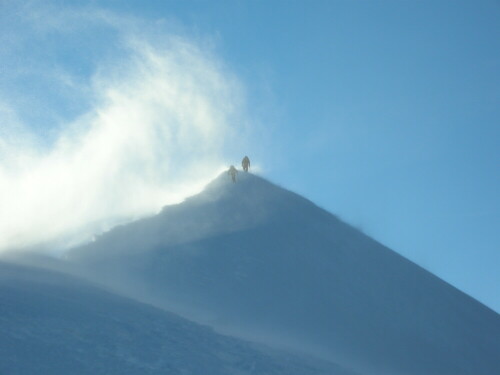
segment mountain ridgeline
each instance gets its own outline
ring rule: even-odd
[[[179,204],[165,207],[158,215],[118,227],[100,236],[93,242],[72,250],[67,259],[84,275],[124,295],[138,299],[214,328],[219,332],[281,348],[315,355],[361,374],[450,375],[491,375],[500,371],[500,316],[452,286],[303,198],[252,174],[239,174],[237,183],[232,183],[226,175],[219,176],[201,193]]]

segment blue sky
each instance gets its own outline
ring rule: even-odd
[[[3,127],[0,146],[5,183],[15,190],[37,180],[44,170],[56,174],[63,158],[79,160],[80,156],[61,152],[60,138],[77,148],[86,139],[117,139],[84,137],[85,131],[102,123],[84,120],[122,111],[135,96],[117,98],[114,93],[141,92],[141,107],[129,116],[146,113],[149,119],[157,107],[143,99],[159,88],[140,86],[137,81],[147,76],[151,85],[174,75],[181,94],[193,94],[186,100],[200,104],[196,117],[173,98],[161,102],[167,116],[210,122],[211,127],[180,127],[200,144],[209,144],[200,155],[205,161],[203,179],[222,162],[235,163],[246,153],[265,177],[301,194],[500,312],[500,273],[499,122],[500,4],[495,1],[273,1],[75,1],[29,2],[4,1],[0,5],[0,115]],[[139,215],[167,198],[158,191],[166,186],[178,197],[198,171],[194,157],[187,164],[184,176],[172,166],[161,183],[151,176],[167,155],[155,156],[134,153],[139,146],[149,147],[152,137],[142,143],[120,146],[117,155],[136,169],[153,171],[132,176],[116,166],[115,181],[126,182],[156,199],[131,203],[124,213],[117,208],[128,195],[116,198],[106,209],[86,210],[73,226],[53,229],[54,235],[77,229],[86,221],[98,221],[108,216]],[[37,160],[50,154],[42,164],[31,161],[24,165],[22,177],[8,173],[14,148],[16,163],[30,157]],[[189,153],[193,145],[188,141],[167,144],[176,154]],[[64,180],[76,178],[66,170],[76,168],[67,159]],[[93,204],[112,193],[99,189]],[[43,206],[35,199],[25,212]],[[94,169],[88,172],[88,179],[102,177]],[[65,212],[72,197],[56,213]],[[139,131],[131,125],[123,131]],[[158,131],[153,118],[150,129]],[[136,180],[148,180],[147,187]],[[38,198],[47,202],[49,195]],[[191,52],[183,53],[186,44]]]

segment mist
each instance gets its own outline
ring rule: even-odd
[[[42,125],[24,122],[19,114],[28,109],[10,105],[3,91],[0,96],[0,251],[15,249],[48,243],[52,249],[62,249],[91,239],[94,234],[104,231],[116,224],[158,212],[164,205],[178,202],[202,189],[205,184],[227,166],[227,155],[243,143],[235,136],[245,131],[244,91],[238,79],[205,41],[166,31],[150,33],[140,29],[138,21],[122,20],[118,17],[100,16],[93,20],[119,36],[119,53],[100,59],[97,55],[95,67],[83,82],[69,80],[73,93],[89,104],[85,110],[70,120],[53,126],[41,135],[33,130]],[[55,81],[68,80],[69,75],[59,69],[50,73]],[[56,28],[57,33],[65,31],[59,23]],[[54,138],[50,142],[45,138],[48,133]]]

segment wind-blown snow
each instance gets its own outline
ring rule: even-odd
[[[166,204],[182,201],[185,197],[196,193],[221,170],[228,153],[243,142],[247,122],[244,106],[243,89],[238,79],[218,57],[209,43],[173,33],[168,28],[100,11],[67,14],[58,9],[56,17],[51,12],[39,14],[26,21],[28,26],[50,32],[66,43],[76,44],[78,31],[87,32],[92,28],[110,42],[102,49],[114,51],[112,57],[98,56],[91,50],[93,61],[90,72],[71,84],[72,94],[89,105],[82,112],[57,124],[23,123],[21,114],[28,112],[26,108],[7,101],[9,87],[0,87],[0,251],[46,243],[63,247],[90,240],[93,234],[108,229],[117,223],[156,213]],[[70,73],[38,71],[32,76],[53,75],[63,80]],[[58,102],[58,108],[45,108],[44,112],[56,111],[56,118],[64,103]],[[51,134],[36,135],[33,130],[41,127]],[[60,80],[53,78],[47,92]]]

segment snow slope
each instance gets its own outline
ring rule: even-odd
[[[0,374],[10,375],[33,374],[61,375],[76,374],[94,375],[157,374],[182,375],[261,374],[299,375],[306,374],[325,375],[332,374],[345,375],[354,374],[324,362],[285,354],[217,334],[210,329],[190,322],[175,315],[110,293],[86,282],[60,273],[29,267],[0,262]]]
[[[213,327],[220,331],[284,348],[293,348],[318,355],[364,374],[447,375],[489,375],[500,373],[500,316],[475,300],[303,198],[254,175],[240,173],[238,184],[232,184],[224,173],[199,194],[178,205],[165,207],[160,214],[113,230],[97,238],[95,242],[74,250],[69,255],[71,261],[85,268],[87,275],[114,288]]]

